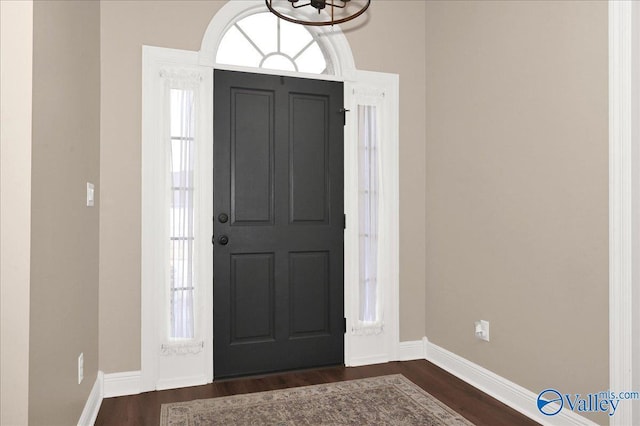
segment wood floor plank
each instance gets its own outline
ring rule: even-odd
[[[98,426],[159,425],[161,404],[272,390],[393,374],[402,374],[439,400],[478,426],[494,426],[537,425],[537,423],[436,366],[424,360],[396,362],[359,367],[330,367],[244,378],[221,380],[208,385],[170,390],[144,393],[137,395],[104,399],[95,424]]]

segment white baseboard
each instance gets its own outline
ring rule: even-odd
[[[424,344],[422,340],[418,340],[414,341],[399,342],[398,353],[398,361],[405,361],[421,359],[425,359],[425,348]]]
[[[158,379],[156,390],[164,390],[203,385],[212,382],[204,376],[200,375],[199,376],[185,377],[174,379]]]
[[[128,372],[114,373],[104,374],[104,398],[139,394],[141,391],[141,371],[130,371]]]
[[[537,395],[530,391],[474,363],[467,360],[432,343],[425,337],[426,359],[494,398],[534,420],[544,425],[562,426],[567,425],[598,426],[594,423],[566,408],[557,415],[550,417],[539,412],[537,408]]]
[[[82,413],[78,422],[78,426],[93,426],[96,420],[103,398],[103,375],[102,371],[98,371],[96,379],[89,397],[86,402]]]
[[[401,361],[405,361],[421,359],[425,359],[425,347],[422,340],[399,342],[397,349],[397,358],[389,358],[389,354],[373,355],[349,359],[348,367],[353,367],[385,363],[387,362],[396,360]]]
[[[355,367],[369,365],[385,363],[390,361],[387,353],[382,355],[375,355],[363,357],[352,358],[347,366],[351,367]]]

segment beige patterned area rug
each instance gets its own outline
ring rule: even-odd
[[[241,425],[428,425],[473,425],[471,423],[400,374],[386,376],[247,394],[177,403],[162,404],[160,426]]]

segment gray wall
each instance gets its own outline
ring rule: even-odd
[[[608,328],[608,19],[606,2],[548,2],[459,1],[453,2],[427,2],[426,17],[427,86],[426,225],[426,334],[431,341],[534,392],[553,387],[565,392],[589,393],[608,389]],[[491,343],[474,339],[473,321],[481,318],[491,322]],[[606,416],[593,418],[608,422]]]
[[[95,381],[98,369],[98,249],[99,199],[94,208],[86,208],[86,182],[92,182],[99,189],[100,32],[100,6],[98,1],[46,1],[34,1],[33,60],[33,136],[32,165],[30,345],[29,358],[29,425],[63,425],[76,424]],[[84,382],[77,384],[77,357],[84,352]]]
[[[420,340],[425,334],[424,325],[425,316],[423,302],[425,295],[425,228],[426,172],[424,161],[426,153],[425,94],[425,71],[426,59],[424,46],[425,34],[424,20],[426,1],[375,1],[368,13],[368,20],[363,24],[356,20],[344,26],[358,69],[400,74],[400,111],[399,118],[400,136],[399,140],[400,236],[400,341]]]
[[[222,1],[107,1],[101,2],[101,144],[100,151],[101,170],[100,271],[100,368],[106,373],[140,370],[141,352],[141,150],[141,102],[142,45],[148,45],[198,51],[207,26],[215,13],[226,2]]]

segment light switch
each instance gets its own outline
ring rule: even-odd
[[[94,184],[87,182],[87,190],[86,203],[87,207],[93,207],[94,205]]]
[[[475,335],[478,339],[483,340],[489,342],[490,340],[489,329],[489,325],[490,327],[489,321],[483,320],[478,320],[480,321],[475,321],[474,326],[475,324]]]

